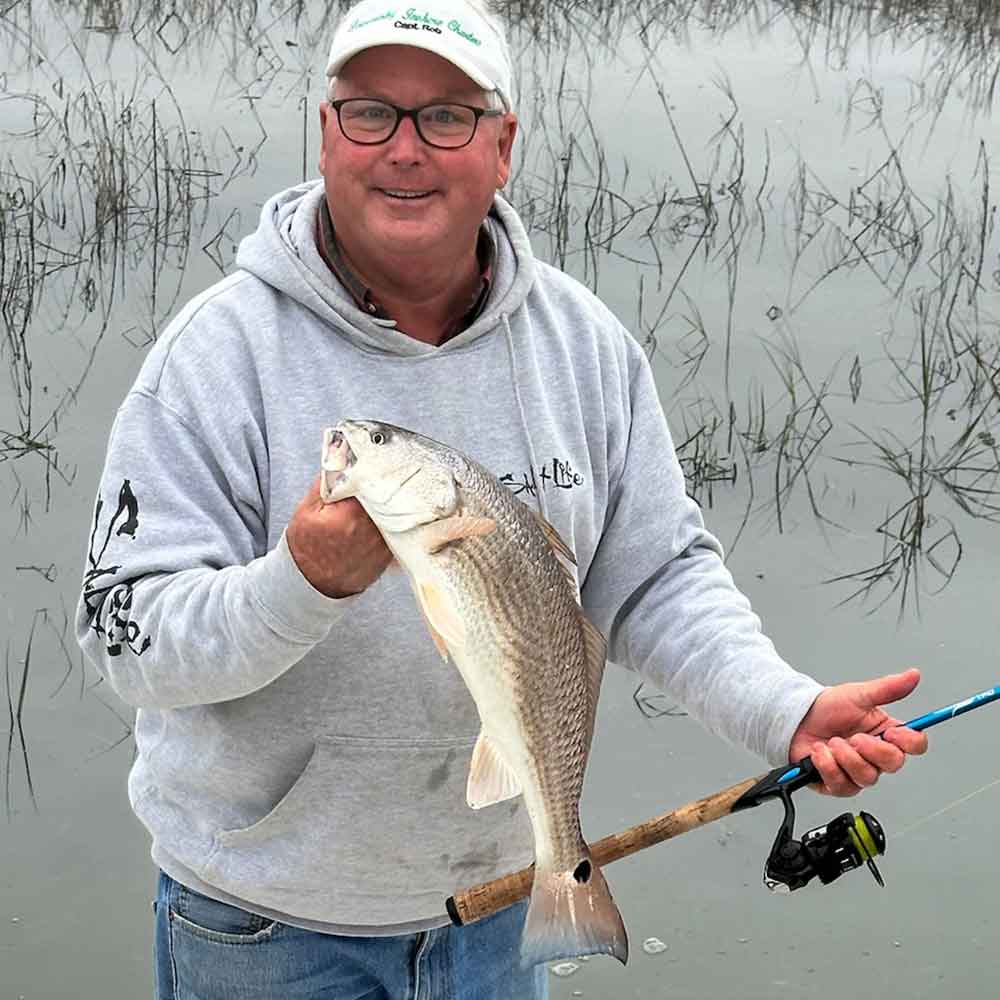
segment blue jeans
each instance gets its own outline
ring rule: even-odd
[[[527,904],[521,903],[465,928],[445,927],[420,933],[388,937],[359,937],[322,934],[277,922],[202,896],[161,873],[155,904],[155,954],[156,1000],[544,1000],[548,997],[545,965],[522,971],[517,954]]]

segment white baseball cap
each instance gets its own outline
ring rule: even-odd
[[[347,11],[336,28],[326,71],[327,77],[337,76],[349,59],[366,49],[384,45],[407,45],[428,50],[451,62],[485,90],[497,91],[506,108],[510,109],[512,71],[508,46],[501,22],[482,5],[464,0],[429,0],[425,3],[403,6],[388,0],[362,0]]]

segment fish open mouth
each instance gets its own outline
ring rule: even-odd
[[[347,472],[356,462],[356,457],[342,432],[335,428],[327,428],[324,432],[321,460],[321,496],[324,502],[332,502],[337,499],[336,492],[338,487],[347,480]]]

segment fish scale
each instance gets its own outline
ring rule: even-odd
[[[517,613],[520,605],[533,603],[528,594],[509,588],[502,593],[522,597],[505,606],[490,581],[498,578],[497,567],[509,568],[511,552],[518,552],[517,565],[533,559],[544,559],[546,545],[532,538],[527,551],[510,543],[518,539],[505,537],[503,527],[499,529],[487,538],[471,540],[466,548],[451,557],[456,565],[455,576],[469,584],[468,593],[472,603],[484,595],[497,600],[498,613],[494,621],[499,628],[495,637],[498,647],[516,662],[522,662],[526,646],[531,649],[535,660],[544,656],[550,648],[570,650],[574,660],[560,671],[557,663],[553,672],[565,686],[561,694],[573,703],[572,708],[582,707],[586,696],[585,686],[580,682],[583,653],[581,641],[573,648],[574,629],[572,625],[577,619],[575,599],[567,598],[570,585],[558,567],[543,576],[546,585],[537,596],[539,609],[553,613],[554,617],[525,616]],[[561,712],[559,721],[568,725],[559,739],[545,738],[550,732],[549,719],[543,718],[547,702],[530,696],[540,693],[532,680],[543,678],[545,671],[523,671],[515,676],[514,697],[518,700],[526,731],[541,734],[538,743],[539,782],[544,791],[550,789],[556,794],[545,796],[558,804],[568,792],[579,794],[589,740],[584,738],[583,712]],[[519,622],[536,622],[540,620],[554,624],[555,630],[543,629],[543,635],[530,635],[527,642],[519,643]],[[471,505],[470,514],[501,514],[512,498],[504,505],[502,495],[495,504]],[[577,828],[567,845],[571,854],[579,851],[580,836]]]

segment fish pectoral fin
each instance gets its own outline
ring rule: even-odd
[[[467,804],[475,810],[518,796],[522,790],[516,775],[510,770],[485,732],[481,730],[474,750],[467,783]]]
[[[474,516],[462,516],[456,515],[438,520],[426,526],[422,535],[428,553],[435,554],[448,544],[468,538],[479,537],[491,534],[496,528],[496,521],[491,518]]]
[[[430,629],[432,637],[442,655],[447,655],[451,650],[465,646],[465,627],[448,598],[435,583],[419,579],[414,582],[420,605]]]

